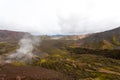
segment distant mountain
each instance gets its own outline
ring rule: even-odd
[[[120,49],[120,27],[110,30],[98,33],[95,33],[88,36],[82,39],[77,41],[77,45],[81,47],[88,48],[93,48],[97,49],[95,48],[100,49]]]
[[[25,34],[30,34],[26,32],[22,32],[12,31],[4,30],[0,30],[0,41],[5,42],[17,41],[22,38]]]

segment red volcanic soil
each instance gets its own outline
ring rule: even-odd
[[[6,66],[2,66],[0,69],[0,80],[71,80],[69,79],[64,76],[62,76],[64,75],[60,73],[52,70],[47,70],[49,69],[42,68],[38,66],[18,66],[8,65],[4,65]]]

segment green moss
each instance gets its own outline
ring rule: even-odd
[[[113,39],[113,42],[115,45],[120,46],[120,42],[119,41],[116,37],[117,36],[113,36],[112,41]]]
[[[24,66],[28,65],[24,62],[17,62],[19,61],[11,63],[16,66]]]

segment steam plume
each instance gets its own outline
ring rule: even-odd
[[[11,62],[14,61],[30,61],[33,57],[34,59],[35,55],[33,53],[34,48],[39,45],[40,41],[41,40],[37,37],[34,37],[30,35],[27,34],[25,35],[24,36],[19,42],[19,44],[20,48],[16,50],[16,53],[14,53],[9,56],[8,57],[9,60],[7,60]]]

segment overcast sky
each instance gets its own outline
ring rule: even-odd
[[[0,29],[14,30],[21,31],[26,31],[35,34],[81,34],[97,32],[103,31],[115,28],[119,26],[120,26],[120,0],[0,0]]]

